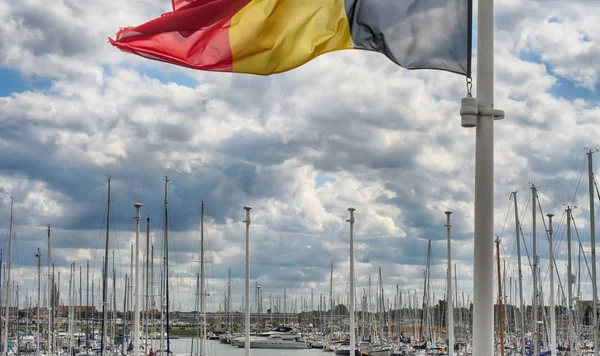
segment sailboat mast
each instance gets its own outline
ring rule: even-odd
[[[368,280],[366,302],[367,324],[369,328],[368,333],[370,335],[374,334],[373,329],[373,324],[371,316],[371,309],[370,311],[371,303],[371,275],[369,275]]]
[[[573,275],[572,272],[572,243],[571,228],[572,210],[570,206],[567,206],[566,210],[567,214],[567,228],[568,250],[568,259],[567,270],[568,276],[567,280],[568,286],[568,300],[567,304],[568,318],[568,342],[570,346],[571,350],[575,350],[576,345],[576,341],[574,333],[573,320],[572,299],[573,301],[572,292]]]
[[[19,319],[18,313],[19,309],[19,298],[18,294],[19,290],[19,286],[17,283],[16,288],[16,293],[15,297],[16,303],[17,316],[16,314],[17,320]],[[20,348],[20,330],[17,324],[16,337],[16,346],[17,352]],[[14,286],[14,281],[13,283],[13,288]]]
[[[355,208],[348,208],[350,215],[350,219],[346,221],[350,223],[350,286],[349,315],[350,331],[350,340],[349,355],[354,356],[355,354],[355,346],[356,342],[355,337],[355,332],[354,328],[355,324],[354,315],[354,274],[354,243],[353,228],[355,220],[354,219],[354,214]]]
[[[333,263],[331,263],[330,280],[330,291],[329,295],[330,303],[330,312],[331,318],[330,323],[330,337],[333,335],[334,331],[334,319],[333,298]]]
[[[111,335],[110,335],[112,343],[114,344],[116,340],[115,330],[116,326],[117,305],[116,300],[116,279],[115,256],[115,252],[113,249],[112,254],[112,295],[113,299],[111,311],[112,312],[111,327],[110,326],[111,331]],[[126,324],[126,318],[123,319],[124,323]],[[59,276],[60,278],[60,273]]]
[[[517,199],[517,191],[513,192],[514,204],[515,220],[516,234],[517,250],[518,268],[519,298],[519,309],[521,316],[521,330],[519,334],[522,337],[525,333],[525,320],[526,318],[524,309],[523,288],[523,277],[521,261],[521,238],[520,232],[521,230],[519,221]],[[520,343],[522,349],[523,354],[525,344],[521,338]]]
[[[205,355],[205,341],[207,336],[206,333],[206,325],[205,302],[204,280],[205,276],[205,266],[204,235],[204,203],[202,200],[201,205],[201,247],[200,245],[201,250],[200,263],[201,263],[200,274],[200,303],[201,313],[203,320],[203,329],[200,347],[200,355],[203,356]]]
[[[533,183],[531,187],[532,191],[532,223],[533,231],[532,235],[533,243],[533,286],[534,290],[533,295],[533,309],[532,307],[533,317],[532,319],[533,323],[533,333],[532,333],[534,340],[533,345],[534,355],[539,355],[539,349],[538,324],[537,325],[538,318],[538,291],[537,272],[538,268],[537,265],[538,261],[537,250],[536,220],[537,216],[536,212],[537,200],[537,189]]]
[[[134,244],[130,244],[130,271],[129,276],[130,282],[127,289],[125,289],[127,296],[127,304],[124,305],[124,316],[123,323],[127,325],[128,317],[128,313],[132,319],[133,315],[129,314],[132,309],[133,303],[134,302],[133,295],[133,287],[134,265]]]
[[[445,226],[447,229],[447,251],[448,249],[447,263],[447,330],[449,350],[448,355],[454,355],[454,339],[453,302],[453,295],[452,272],[452,266],[451,243],[451,230],[450,215],[453,213],[450,211],[446,211],[445,213],[447,217],[447,222]]]
[[[553,237],[552,218],[555,214],[547,214],[549,221],[549,226],[548,230],[549,238],[549,247],[550,261],[549,265],[550,283],[550,346],[551,355],[556,356],[556,325],[555,308],[554,285],[554,264]]]
[[[10,215],[9,230],[8,258],[8,261],[6,273],[7,276],[6,281],[6,288],[5,309],[4,342],[6,353],[8,350],[9,321],[10,301],[10,286],[11,280],[10,276],[11,272],[12,256],[12,240],[13,218],[13,198],[11,197]]]
[[[454,291],[455,295],[454,302],[457,308],[458,321],[457,334],[456,338],[459,339],[460,337],[460,327],[462,324],[462,312],[459,304],[458,293],[457,272],[456,262],[454,265],[454,281],[455,279],[454,287]]]
[[[40,325],[39,321],[40,319],[40,311],[41,285],[41,255],[40,250],[38,247],[36,256],[37,260],[38,275],[37,298],[37,305],[36,312],[37,316],[36,323],[36,334],[37,332],[36,341],[36,355],[39,355],[40,349]]]
[[[150,290],[151,296],[150,298],[151,312],[149,316],[152,320],[152,324],[154,324],[155,319],[154,308],[155,310],[154,279],[154,248],[153,243],[150,247],[151,252],[150,267]],[[149,333],[149,329],[148,327],[147,333]],[[153,340],[150,344],[154,344]]]
[[[419,332],[419,337],[420,341],[423,341],[422,336],[423,338],[423,332],[427,321],[426,319],[426,312],[428,305],[428,287],[427,289],[428,283],[428,273],[430,260],[431,244],[431,239],[428,243],[428,248],[427,261],[426,268],[424,272],[424,283],[423,296],[422,309],[420,325]],[[425,321],[425,326],[424,324]]]
[[[51,303],[51,295],[53,288],[53,280],[50,267],[51,261],[51,230],[49,224],[47,227],[47,266],[48,278],[47,289],[48,321],[47,337],[48,347],[48,351],[51,351],[52,327],[51,329],[52,315],[52,310],[53,306]]]
[[[380,327],[380,333],[379,337],[382,338],[384,332],[383,325],[385,322],[385,310],[384,301],[383,286],[382,281],[381,266],[379,266],[378,271],[379,286],[379,290],[380,294],[378,300],[379,308],[379,315],[378,320]]]
[[[89,347],[89,329],[90,331],[89,324],[89,273],[89,260],[87,260],[86,263],[86,310],[85,314],[86,322],[86,348]],[[92,287],[93,289],[93,284]]]
[[[135,218],[136,222],[135,265],[135,276],[133,282],[135,283],[134,298],[134,323],[133,328],[134,350],[134,356],[139,356],[139,352],[140,348],[139,339],[140,309],[140,282],[141,280],[139,275],[140,265],[139,260],[140,262],[140,209],[142,205],[141,203],[135,203],[134,206],[136,210],[136,214]]]
[[[228,274],[228,284],[227,301],[227,305],[228,325],[228,334],[231,334],[232,325],[231,316],[231,270],[229,267]],[[271,309],[271,326],[272,324],[272,307]]]
[[[245,247],[246,251],[245,262],[246,266],[245,285],[245,301],[244,305],[245,313],[244,323],[245,327],[244,352],[245,356],[250,356],[250,288],[250,248],[249,227],[251,223],[250,213],[251,207],[249,206],[243,206],[246,214],[244,222],[246,226],[245,236],[246,238],[246,243]]]
[[[169,299],[168,276],[168,218],[168,184],[169,180],[167,176],[165,176],[165,190],[164,213],[165,220],[164,231],[164,237],[165,261],[164,259],[165,269],[164,282],[165,286],[166,308],[166,317],[167,349],[167,356],[170,352],[170,348],[169,325]]]
[[[126,318],[127,310],[127,306],[128,300],[127,302],[128,297],[129,277],[126,272],[125,277],[125,290],[123,303],[124,309],[124,315]],[[121,355],[124,356],[127,348],[128,348],[128,345],[125,338],[127,334],[127,324],[125,321],[123,324],[123,345],[121,349]]]
[[[196,280],[195,303],[195,309],[193,329],[193,334],[191,342],[191,356],[193,356],[194,344],[194,340],[196,340],[196,344],[199,345],[199,324],[198,322],[199,318],[200,300],[199,302],[200,296],[200,274],[196,273],[197,280]],[[202,355],[200,350],[196,352],[198,355]],[[199,346],[195,346],[199,349]]]
[[[81,323],[82,323],[83,315],[83,311],[82,307],[83,305],[82,280],[82,267],[80,264],[79,279],[79,318],[78,322]],[[80,335],[78,338],[78,344],[80,341]]]
[[[110,217],[110,202],[111,198],[110,191],[111,191],[110,184],[110,178],[108,178],[107,208],[106,231],[105,249],[104,262],[103,285],[103,291],[102,308],[103,312],[101,345],[100,356],[105,356],[104,353],[106,346],[105,344],[107,335],[107,312],[108,312],[106,304],[107,304],[107,299],[108,287],[107,283],[108,275],[108,253],[109,239]]]
[[[74,285],[73,281],[74,267],[75,267],[73,262],[70,267],[69,284],[69,296],[68,319],[68,335],[67,339],[68,345],[68,351],[72,356],[72,349],[71,351],[72,343],[72,328],[73,308],[73,304],[74,296],[73,298]]]
[[[148,350],[148,336],[149,332],[148,328],[149,296],[149,277],[150,255],[150,219],[148,215],[146,221],[147,222],[146,229],[146,255],[145,278],[145,287],[146,291],[145,300],[145,321],[146,319],[145,328],[145,341],[144,350]]]
[[[500,342],[501,356],[505,356],[504,349],[504,334],[503,311],[503,299],[501,271],[500,258],[500,239],[498,238],[496,239],[497,255],[497,261],[498,283],[498,300],[499,304],[498,308],[499,312],[499,324]]]
[[[595,225],[594,200],[593,189],[594,180],[593,175],[592,151],[590,148],[587,153],[588,159],[588,175],[589,181],[590,223],[591,247],[592,277],[593,297],[592,296],[593,308],[593,323],[594,345],[594,350],[598,350],[599,343],[598,342],[598,321],[597,292],[596,256]]]

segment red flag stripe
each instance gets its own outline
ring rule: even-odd
[[[252,0],[210,0],[206,1],[196,1],[189,4],[186,8],[173,12],[168,13],[156,19],[136,27],[129,29],[132,31],[129,35],[135,34],[148,35],[165,33],[177,31],[190,32],[198,31],[230,18],[248,4]],[[118,35],[117,40],[124,38]],[[127,33],[121,33],[121,35],[127,35]]]

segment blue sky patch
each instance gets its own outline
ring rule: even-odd
[[[32,91],[45,90],[49,88],[51,84],[50,80],[37,77],[27,77],[17,70],[0,67],[0,96],[9,96],[12,94],[27,91]]]
[[[142,75],[159,80],[163,84],[175,83],[179,85],[188,87],[193,88],[199,85],[199,82],[195,79],[187,75],[183,71],[187,69],[171,68],[173,66],[161,65],[157,65],[153,63],[148,65],[144,65],[134,68],[138,72]]]
[[[555,16],[551,17],[548,21],[548,23],[562,23],[562,22],[558,17]]]
[[[322,187],[325,183],[329,182],[333,182],[337,181],[333,178],[326,175],[322,173],[318,173],[315,179],[315,187],[318,188]]]
[[[517,54],[521,59],[530,62],[544,64],[548,73],[556,78],[556,82],[550,90],[551,95],[569,100],[581,99],[596,105],[600,105],[600,85],[597,84],[594,92],[588,89],[577,85],[575,82],[567,78],[556,74],[550,64],[542,60],[539,53],[531,52],[522,52]]]

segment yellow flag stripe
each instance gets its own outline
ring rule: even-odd
[[[273,73],[278,73],[293,69],[304,64],[322,54],[333,51],[354,48],[343,0],[253,0],[232,17],[229,30],[229,37],[233,60],[233,72],[261,74],[265,75]]]

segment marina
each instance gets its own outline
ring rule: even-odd
[[[249,274],[250,260],[246,259],[245,302],[240,305],[232,301],[231,269],[225,289],[217,292],[223,299],[216,305],[211,297],[215,291],[206,284],[206,230],[204,218],[204,201],[200,205],[198,272],[195,276],[194,311],[169,310],[169,255],[168,240],[169,178],[164,177],[164,225],[161,258],[153,256],[155,246],[151,244],[150,217],[146,219],[145,244],[141,228],[140,203],[134,203],[136,249],[132,244],[129,274],[125,272],[121,303],[117,300],[116,273],[114,251],[110,256],[110,218],[106,218],[105,250],[101,286],[101,309],[94,299],[94,284],[90,287],[89,261],[83,266],[71,265],[67,277],[67,295],[61,298],[60,275],[50,261],[52,246],[52,228],[47,228],[47,264],[43,272],[41,251],[37,250],[38,272],[38,292],[35,307],[31,296],[25,296],[26,307],[20,307],[19,289],[10,282],[11,253],[6,264],[6,300],[16,304],[4,309],[3,345],[9,345],[8,354],[39,355],[149,355],[166,353],[178,355],[212,355],[220,349],[257,349],[261,356],[272,350],[306,353],[329,352],[338,356],[350,355],[352,350],[363,356],[443,355],[472,355],[472,303],[457,288],[457,268],[451,257],[452,211],[445,211],[446,224],[442,226],[447,238],[445,289],[441,297],[436,298],[440,280],[433,276],[435,264],[432,243],[429,239],[423,270],[422,290],[404,291],[399,284],[394,290],[385,287],[386,274],[381,267],[357,291],[354,250],[355,208],[349,208],[349,276],[347,294],[334,289],[335,274],[339,273],[332,262],[329,272],[329,290],[320,292],[316,304],[313,289],[310,296],[288,296],[284,288],[282,298],[263,295],[266,285],[255,284],[251,294]],[[528,201],[533,231],[528,242],[521,227],[527,221],[525,212],[520,214],[516,191],[511,193],[505,216],[514,215],[514,236],[505,238],[516,251],[503,248],[501,235],[496,238],[497,303],[495,307],[495,347],[497,355],[541,354],[585,355],[594,353],[593,313],[598,306],[581,299],[581,281],[592,277],[572,209],[567,207],[559,236],[567,236],[569,273],[573,273],[573,256],[578,258],[577,279],[571,279],[566,291],[573,303],[567,303],[561,277],[565,271],[555,267],[553,242],[556,235],[553,214],[544,215],[539,190],[533,183]],[[546,274],[540,268],[537,252],[546,241],[550,252]],[[41,290],[43,274],[53,287],[45,292],[51,307],[43,304]],[[251,208],[245,206],[246,237],[250,236]],[[523,269],[531,271],[533,292],[523,282]],[[107,217],[111,216],[111,179],[107,183]],[[537,239],[536,224],[540,220],[546,239]],[[587,151],[586,156],[590,173],[593,166],[593,151]],[[591,209],[600,195],[590,188]],[[13,215],[11,208],[9,240],[11,244]],[[521,247],[525,250],[527,264],[523,267]],[[589,274],[581,276],[583,261]],[[554,284],[554,276],[558,276],[558,290]],[[589,183],[592,188],[594,182],[589,172]],[[530,305],[524,297],[528,295],[532,298]],[[161,309],[151,308],[159,301]],[[454,353],[450,352],[448,345],[454,345]],[[578,241],[572,241],[573,229]],[[232,355],[239,351],[223,351]],[[542,281],[547,278],[548,289]],[[580,252],[571,257],[573,250]]]
[[[0,2],[0,318],[0,356],[600,356],[600,308],[596,223],[600,201],[600,118],[600,1],[490,0],[25,0]]]

